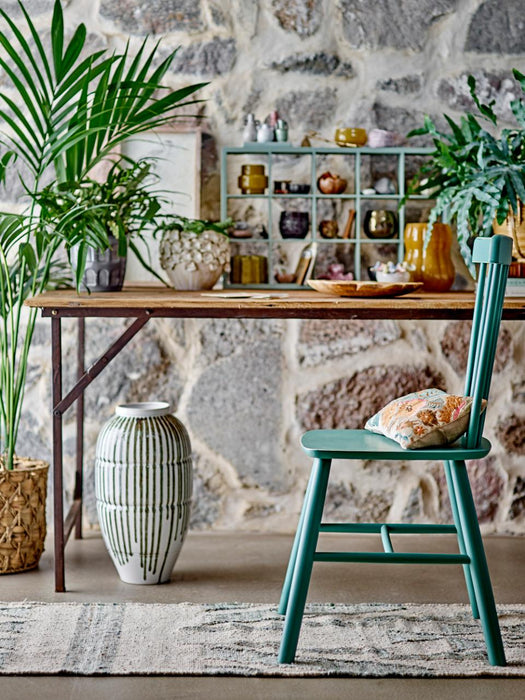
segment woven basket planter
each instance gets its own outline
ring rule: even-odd
[[[34,460],[17,457],[15,461],[15,468],[11,470],[0,469],[0,574],[23,572],[36,567],[44,550],[44,541],[46,534],[46,507],[47,480],[49,464],[40,460]]]

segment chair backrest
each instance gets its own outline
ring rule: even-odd
[[[473,397],[469,426],[464,441],[465,447],[470,448],[477,447],[481,440],[486,412],[482,410],[483,401],[488,399],[498,336],[503,306],[505,288],[512,255],[512,238],[502,235],[496,235],[489,238],[479,237],[474,242],[472,258],[474,263],[480,263],[467,367],[465,387],[465,395]]]

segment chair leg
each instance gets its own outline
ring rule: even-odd
[[[492,588],[476,512],[465,463],[464,461],[450,461],[450,468],[466,552],[471,560],[470,567],[473,583],[490,664],[498,666],[506,666],[506,661]]]
[[[466,554],[464,539],[457,505],[457,501],[452,478],[449,461],[444,461],[444,467],[452,513],[457,532],[457,537],[459,548],[461,554]],[[463,565],[463,569],[466,585],[474,619],[479,619],[479,611],[477,603],[471,574],[469,565]]]
[[[297,554],[305,517],[305,513],[307,505],[311,492],[314,470],[312,469],[303,501],[300,517],[297,528],[289,560],[278,609],[278,613],[282,615],[286,614],[290,592],[291,584],[295,568],[297,558]]]
[[[306,600],[313,564],[313,560],[316,549],[331,464],[331,460],[315,460],[312,471],[310,492],[306,501],[304,515],[290,590],[279,657],[279,663],[290,663],[294,661]]]

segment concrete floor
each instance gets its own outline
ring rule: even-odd
[[[1,600],[79,601],[200,602],[277,602],[291,544],[291,537],[283,535],[215,533],[194,533],[188,537],[170,583],[157,586],[132,586],[120,582],[99,535],[90,535],[82,541],[70,541],[66,554],[66,594],[54,593],[52,547],[50,542],[38,570],[22,574],[1,576]],[[214,700],[324,698],[431,700],[445,697],[449,700],[472,698],[479,700],[521,700],[525,695],[525,679],[456,679],[430,680],[408,679],[267,679],[217,678],[128,678],[1,677],[0,696],[3,700],[45,700],[109,698],[113,700],[192,698],[210,698]],[[315,565],[309,600],[341,602],[468,602],[460,567],[393,566],[388,568],[371,565],[326,564]],[[484,539],[497,603],[525,602],[525,538],[494,536]],[[405,536],[397,546],[398,551],[425,549],[424,541]],[[434,551],[451,551],[451,539],[441,536],[430,548]],[[370,548],[368,538],[353,536],[348,549]],[[341,545],[336,536],[324,536],[323,549]]]

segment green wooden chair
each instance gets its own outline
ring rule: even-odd
[[[314,562],[377,562],[403,564],[459,564],[463,566],[473,617],[481,619],[490,665],[506,665],[505,657],[488,569],[466,468],[465,460],[484,458],[492,446],[482,435],[485,412],[481,410],[483,400],[488,397],[512,247],[511,238],[497,235],[490,238],[477,238],[474,246],[473,261],[480,263],[464,394],[474,397],[468,429],[462,440],[445,447],[406,450],[389,438],[364,430],[316,430],[305,433],[301,441],[303,449],[314,460],[280,601],[279,612],[286,615],[279,659],[282,664],[294,661],[312,569]],[[454,521],[454,525],[412,524],[323,524],[321,520],[332,459],[345,460],[438,460],[443,461]],[[391,533],[456,533],[460,553],[394,553],[390,537]],[[376,533],[381,537],[384,552],[317,552],[318,535],[322,532],[359,533]]]

